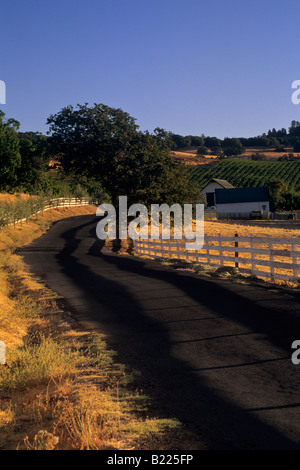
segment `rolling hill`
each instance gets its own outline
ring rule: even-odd
[[[232,159],[226,159],[215,164],[194,166],[189,167],[192,178],[198,182],[202,190],[210,180],[214,178],[224,179],[231,183],[234,187],[255,187],[266,186],[271,178],[279,178],[286,182],[290,190],[300,191],[300,161],[283,162],[273,161],[252,161]]]

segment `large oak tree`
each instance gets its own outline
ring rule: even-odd
[[[62,109],[58,114],[50,116],[48,120],[50,138],[54,151],[59,155],[59,159],[64,171],[83,177],[98,178],[109,192],[114,203],[117,203],[118,196],[127,195],[130,203],[142,202],[146,204],[157,203],[180,203],[197,202],[199,198],[199,189],[196,183],[191,182],[185,167],[169,156],[172,143],[168,133],[158,127],[153,134],[141,132],[136,124],[135,119],[121,109],[114,109],[102,104],[96,104],[92,107],[85,105],[77,105],[76,109],[71,106]]]

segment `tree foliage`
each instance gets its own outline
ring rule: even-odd
[[[284,194],[287,193],[288,189],[287,185],[282,179],[278,178],[272,178],[269,182],[268,187],[270,198],[270,207],[272,211],[281,209],[283,207],[285,200]]]
[[[191,182],[184,166],[176,162],[169,155],[172,142],[168,133],[160,128],[155,129],[154,134],[140,132],[134,118],[120,109],[114,109],[102,104],[96,104],[92,107],[86,105],[78,105],[75,110],[72,106],[62,109],[60,113],[49,117],[48,122],[50,126],[51,142],[53,147],[60,155],[60,162],[64,170],[68,173],[73,173],[81,177],[97,177],[108,191],[116,204],[119,195],[127,195],[131,203],[187,202],[199,200],[199,190],[196,184]]]
[[[5,120],[5,112],[0,111],[0,187],[1,191],[10,189],[17,181],[17,175],[16,173],[21,163],[20,146],[17,131],[20,125],[16,120],[12,119]]]
[[[46,137],[38,132],[28,132],[26,133],[19,133],[19,139],[21,162],[17,170],[17,179],[19,187],[28,192],[34,191],[37,192],[44,178],[44,174],[48,172],[49,168],[49,145]]]
[[[99,175],[108,180],[110,173],[116,162],[124,151],[126,151],[137,131],[137,126],[134,119],[127,113],[119,109],[111,108],[102,104],[96,104],[90,108],[87,103],[83,105],[78,105],[76,109],[71,106],[65,107],[58,113],[49,117],[47,123],[50,125],[49,132],[51,136],[50,140],[53,151],[60,154],[60,161],[65,171],[69,172],[73,172],[80,175]]]

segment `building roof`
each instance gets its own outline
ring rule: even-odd
[[[222,186],[225,189],[234,188],[234,186],[230,184],[227,180],[219,179],[214,178],[214,179],[211,180],[211,182],[215,182]]]
[[[251,187],[247,188],[238,188],[228,189],[225,191],[220,189],[216,189],[215,193],[216,197],[216,204],[244,203],[247,202],[264,202],[269,201],[269,193],[267,188],[263,187]]]

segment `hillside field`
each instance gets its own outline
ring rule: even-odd
[[[214,178],[224,179],[236,187],[257,187],[266,186],[271,178],[279,178],[286,182],[290,190],[300,191],[300,161],[285,162],[271,161],[249,161],[233,159],[226,159],[215,164],[207,165],[191,166],[189,170],[193,179],[197,181],[201,190]]]
[[[186,148],[179,149],[172,152],[171,155],[176,159],[187,165],[198,165],[210,163],[214,161],[217,157],[217,155],[211,154],[205,155],[205,157],[199,157],[197,154],[198,147],[184,147]],[[285,151],[279,152],[274,148],[256,147],[250,148],[245,148],[244,152],[240,155],[232,158],[240,160],[245,160],[251,161],[251,155],[258,153],[264,154],[267,161],[277,161],[281,157],[288,154],[294,154],[295,157],[299,157],[300,153],[294,152],[293,148],[289,147],[285,148]]]
[[[191,166],[203,165],[214,162],[214,160],[218,157],[214,155],[209,155],[201,157],[197,155],[197,154],[196,150],[187,150],[185,151],[173,151],[170,155],[174,157],[174,159],[184,164]]]

